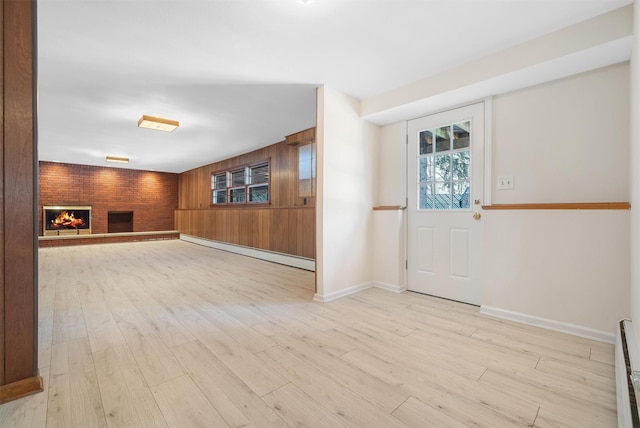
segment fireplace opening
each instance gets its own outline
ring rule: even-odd
[[[108,211],[108,233],[112,233],[133,232],[133,211]]]
[[[58,235],[87,234],[91,233],[91,206],[43,206],[43,236]]]

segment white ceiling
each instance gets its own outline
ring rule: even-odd
[[[315,125],[315,87],[324,84],[363,100],[631,3],[627,0],[322,0],[306,5],[290,0],[38,0],[39,159],[44,160],[105,166],[105,155],[130,157],[128,168],[181,172],[281,141],[287,135]],[[137,128],[137,119],[143,114],[158,114],[180,121],[180,127],[172,133]]]

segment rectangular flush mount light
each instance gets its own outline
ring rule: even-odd
[[[171,132],[179,126],[179,122],[177,121],[155,116],[146,115],[142,115],[138,122],[138,127],[164,131]]]
[[[107,162],[124,163],[129,163],[129,158],[120,157],[110,156],[106,156],[106,160]]]

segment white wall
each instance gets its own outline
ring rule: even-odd
[[[404,174],[404,166],[406,162],[406,153],[404,150],[406,143],[406,122],[398,122],[393,124],[382,127],[380,131],[379,156],[378,174],[379,182],[377,190],[377,205],[386,206],[404,206],[406,195],[406,174]]]
[[[624,63],[494,97],[493,101],[492,128],[492,203],[593,202],[628,200],[629,114],[629,65]],[[495,314],[516,318],[611,341],[617,321],[629,313],[629,211],[553,210],[534,211],[520,210],[498,211],[483,211],[485,271],[482,306]],[[396,135],[404,122],[382,127],[381,137],[380,182],[394,183],[394,189],[380,188],[379,199],[381,204],[393,204],[405,191],[405,165],[395,159],[405,156],[405,146]],[[393,243],[391,233],[396,230],[397,218],[384,213],[376,220],[376,228],[385,229],[375,235],[385,246],[375,246],[374,260],[382,260],[389,250],[403,244],[401,233]],[[405,281],[396,265],[375,270],[375,282]],[[514,190],[496,190],[498,175],[514,175]],[[403,264],[402,252],[393,252],[394,263]]]
[[[627,62],[495,97],[493,103],[493,156],[492,171],[494,176],[513,175],[515,186],[513,190],[496,190],[497,180],[493,180],[492,203],[579,202],[628,201],[629,175],[628,157],[629,149],[629,66]]]
[[[376,286],[396,291],[406,290],[404,262],[406,258],[405,237],[406,233],[405,226],[406,210],[398,210],[388,211],[374,211],[373,272],[373,278]],[[406,153],[404,149],[406,145],[406,123],[399,122],[381,128],[380,132],[379,153],[377,175],[379,183],[377,187],[377,205],[384,206],[405,206],[406,191],[405,174]]]
[[[636,324],[634,331],[638,354],[640,355],[640,329],[637,325],[640,321],[640,198],[640,125],[639,121],[640,113],[640,60],[640,41],[637,36],[640,32],[640,3],[636,0],[634,6],[634,39],[631,60],[631,87],[630,92],[631,102],[630,117],[634,119],[631,122],[630,167],[631,228],[630,232],[631,248],[630,254],[631,274],[630,308],[632,321]]]
[[[493,126],[492,203],[589,202],[628,201],[629,113],[629,64],[624,63],[495,97],[493,101]],[[617,320],[628,315],[629,283],[629,211],[538,211],[511,211],[488,211],[484,212],[486,265],[483,306],[578,326],[613,337]],[[514,190],[496,190],[499,175],[514,175]]]
[[[516,210],[512,211],[485,211],[483,218],[485,230],[485,272],[482,308],[486,312],[612,342],[618,320],[628,315],[629,281],[628,247],[629,243],[629,215],[628,211],[574,210]]]
[[[405,220],[406,210],[385,210],[383,211],[374,211],[373,220],[374,233],[373,238],[373,249],[372,256],[373,260],[372,279],[375,286],[398,292],[406,290],[405,269],[406,250],[405,241]]]
[[[317,235],[319,243],[317,249],[317,300],[328,301],[362,288],[369,287],[373,278],[372,269],[373,225],[373,207],[376,201],[376,176],[378,153],[379,127],[361,120],[358,113],[360,106],[358,101],[327,86],[318,90],[318,128],[322,130],[318,134],[318,214]]]

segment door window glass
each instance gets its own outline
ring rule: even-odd
[[[470,143],[471,139],[471,121],[464,121],[419,132],[418,141],[419,146],[417,162],[418,174],[418,210],[451,210],[470,209],[471,163]]]

